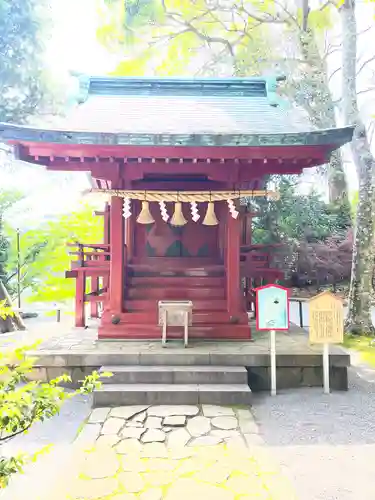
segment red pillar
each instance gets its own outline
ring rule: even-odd
[[[125,270],[124,253],[124,220],[122,211],[123,207],[123,199],[120,197],[112,196],[111,200],[110,219],[110,248],[111,252],[110,261],[110,308],[113,314],[120,314],[123,310],[124,286],[124,274]]]
[[[226,277],[227,299],[227,310],[231,316],[235,316],[241,312],[240,301],[240,231],[240,218],[235,219],[228,213],[226,228],[226,250],[225,254],[226,262]]]
[[[103,221],[104,222],[104,226],[103,243],[106,244],[110,244],[110,207],[109,203],[106,203],[105,205]],[[106,274],[103,278],[103,288],[109,291],[109,278]]]
[[[77,277],[75,281],[76,282],[75,305],[75,327],[85,327],[85,303],[84,299],[85,293],[85,276],[84,272],[77,272]]]

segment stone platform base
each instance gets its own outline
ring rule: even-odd
[[[246,380],[243,375],[231,373],[230,367],[246,367],[248,373],[247,382],[253,392],[269,389],[270,374],[269,337],[268,332],[255,332],[253,341],[192,341],[186,349],[180,341],[172,341],[163,349],[160,341],[98,341],[97,336],[97,327],[85,329],[73,329],[64,335],[49,339],[40,345],[38,350],[30,353],[39,358],[32,377],[41,380],[50,380],[63,373],[70,374],[74,387],[87,375],[103,366],[110,367],[127,367],[118,379],[106,380],[107,384],[124,384],[129,388],[129,384],[142,384],[144,393],[145,384],[161,384],[160,393],[153,396],[152,401],[139,401],[139,404],[169,404],[175,401],[177,385],[183,385],[181,392],[186,392],[186,385],[196,385],[194,396],[190,395],[190,403],[201,403],[222,404],[216,395],[221,392],[219,385],[226,384],[228,401],[223,404],[245,404],[228,396],[228,385],[242,384],[241,388],[237,387],[238,394],[247,387]],[[311,386],[322,386],[322,347],[309,345],[306,332],[294,325],[288,332],[278,333],[276,339],[278,388],[282,389]],[[330,352],[331,388],[338,390],[348,390],[347,368],[350,364],[350,356],[340,348],[333,346]],[[199,389],[199,384],[216,385],[215,391],[211,391],[210,400],[201,401],[198,393],[209,392]],[[157,377],[149,379],[148,366],[152,372],[157,367]],[[132,402],[136,404],[134,397],[135,388],[131,386]],[[184,403],[183,394],[179,394],[178,403]],[[116,404],[103,397],[107,405]],[[169,384],[175,384],[169,392]],[[173,373],[180,378],[173,378]],[[127,400],[123,397],[122,404]]]

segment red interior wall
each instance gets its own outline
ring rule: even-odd
[[[220,258],[219,239],[219,226],[206,226],[202,224],[207,208],[207,203],[202,203],[198,204],[199,213],[201,217],[197,223],[193,222],[191,217],[190,204],[184,203],[182,205],[184,217],[189,221],[186,225],[179,228],[174,228],[168,223],[164,222],[161,218],[160,209],[158,203],[149,203],[150,211],[156,221],[152,225],[146,226],[135,222],[135,257],[140,258],[150,256],[147,252],[147,243],[151,246],[154,252],[153,256],[158,257],[168,256],[168,252],[174,251],[176,245],[182,245],[188,255],[179,255],[182,256]],[[174,209],[174,203],[167,203],[167,210],[170,217],[172,217]],[[135,203],[133,212],[137,218],[141,208],[140,203]],[[219,219],[219,212],[217,216]]]

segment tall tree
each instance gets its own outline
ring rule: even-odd
[[[139,0],[137,10],[132,7],[133,3],[121,0],[111,2],[99,34],[100,39],[114,50],[129,52],[129,39],[132,51],[135,43],[141,50],[136,51],[134,57],[127,57],[119,65],[114,74],[127,75],[151,72],[159,74],[189,74],[194,67],[197,74],[212,76],[231,75],[244,76],[277,71],[287,73],[289,84],[282,90],[291,100],[304,108],[312,123],[320,128],[336,127],[335,106],[330,92],[327,60],[334,47],[326,46],[323,42],[331,21],[331,7],[329,2],[321,8],[311,8],[309,0],[303,0],[299,9],[297,4],[274,0],[265,2],[257,0],[233,0],[229,2],[218,0],[197,0],[193,2],[172,0]],[[331,158],[327,174],[331,202],[339,201],[348,204],[346,181],[340,152],[335,152]]]
[[[8,314],[11,310],[11,299],[9,295],[9,290],[6,286],[8,279],[8,270],[7,265],[9,257],[9,252],[10,248],[9,241],[3,230],[3,215],[5,211],[22,198],[21,194],[10,191],[0,190],[0,333],[3,333],[24,327],[18,314]]]
[[[43,22],[43,17],[48,11],[48,4],[43,0],[25,0],[18,2],[11,0],[0,0],[0,122],[10,122],[20,123],[24,122],[31,116],[41,112],[48,99],[48,94],[46,90],[46,76],[43,67],[44,50],[43,43],[47,23]],[[4,285],[6,278],[6,262],[9,249],[9,245],[3,233],[2,211],[6,208],[3,204],[0,208],[0,302],[10,302],[7,289]],[[9,330],[17,327],[14,318],[18,321],[18,315],[0,319],[1,329]]]
[[[11,0],[0,0],[0,52],[1,56],[0,73],[0,123],[9,121],[21,123],[40,109],[47,95],[43,68],[43,58],[44,50],[43,43],[46,24],[42,21],[47,11],[45,0],[25,0],[18,2]]]
[[[371,294],[374,263],[374,231],[375,209],[375,159],[371,152],[367,128],[361,117],[358,104],[357,83],[357,39],[356,4],[355,0],[344,0],[339,9],[343,36],[342,49],[343,69],[342,80],[342,114],[346,124],[355,124],[355,131],[351,146],[352,154],[359,180],[359,189],[356,213],[356,221],[349,300],[349,310],[346,325],[347,331],[356,334],[368,334],[375,335],[375,330],[371,315]]]

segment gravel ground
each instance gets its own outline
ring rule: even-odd
[[[294,484],[298,497],[302,500],[375,500],[375,371],[359,365],[350,368],[350,392],[336,392],[325,396],[320,389],[305,389],[289,391],[272,398],[264,394],[257,396],[254,402],[253,411],[260,428],[260,432],[266,444],[274,453],[281,466],[284,473]]]

